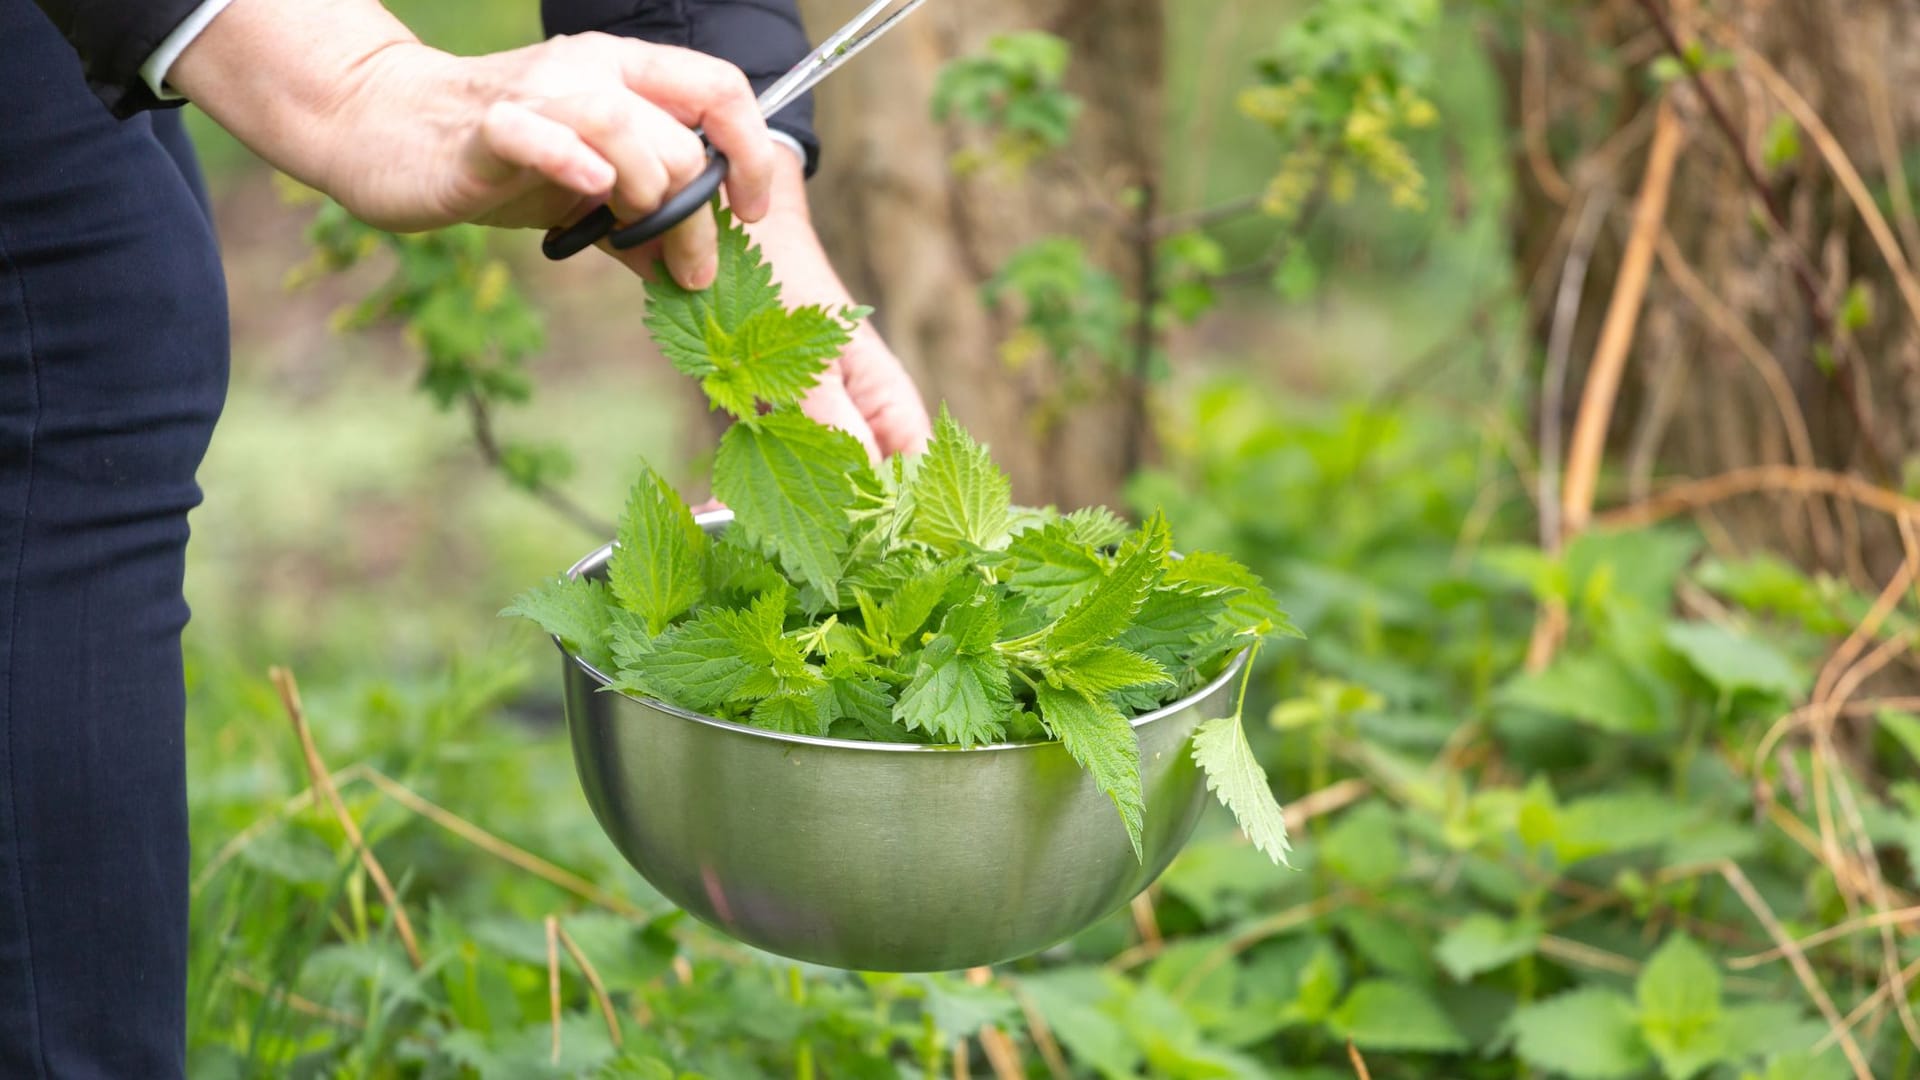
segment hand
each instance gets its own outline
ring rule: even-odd
[[[856,436],[876,462],[894,454],[914,455],[924,451],[932,429],[928,413],[913,379],[870,322],[861,324],[843,355],[831,365],[801,407],[814,420]],[[806,196],[804,170],[795,156],[782,150],[776,155],[770,210],[748,230],[764,252],[789,306],[820,304],[832,309],[855,305],[831,264],[812,225]],[[648,245],[614,255],[638,274],[647,275],[658,257],[658,247]]]
[[[375,2],[352,0],[316,5],[300,0],[241,0],[224,10],[178,59],[168,80],[269,161],[337,199],[363,221],[394,231],[424,230],[459,222],[542,228],[571,223],[604,201],[626,222],[648,214],[703,171],[707,159],[694,124],[732,161],[727,194],[743,220],[756,221],[768,212],[775,148],[745,77],[730,64],[690,51],[598,34],[554,39],[518,50],[481,57],[456,57],[422,45]],[[716,265],[713,222],[702,213],[667,236],[662,252],[678,281],[696,289],[710,284]]]

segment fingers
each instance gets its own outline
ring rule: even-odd
[[[920,392],[903,365],[870,328],[863,326],[842,360],[842,375],[846,396],[863,417],[881,454],[889,456],[896,454],[915,455],[923,453],[931,436],[931,421]]]
[[[631,222],[652,213],[669,195],[690,183],[706,168],[706,151],[697,135],[651,103],[631,95],[597,94],[563,98],[539,104],[538,113],[571,129],[575,136],[611,165],[614,175],[607,199],[620,221]]]
[[[744,221],[758,222],[769,210],[777,149],[768,137],[766,124],[746,76],[732,64],[686,49],[644,45],[630,40],[608,39],[616,52],[627,87],[687,125],[697,126],[732,163],[727,185],[730,206]]]
[[[575,194],[595,198],[604,197],[614,184],[616,167],[592,147],[573,128],[514,102],[500,101],[489,107],[482,120],[481,142],[484,152],[477,166],[486,182],[503,182],[522,169],[530,171]]]
[[[704,206],[662,238],[662,255],[675,281],[687,289],[698,291],[706,289],[714,283],[718,270],[718,226],[710,207]]]
[[[861,410],[849,395],[847,386],[837,372],[831,370],[822,375],[821,379],[801,402],[802,412],[820,424],[846,432],[859,440],[872,463],[878,464],[882,459],[881,447]]]

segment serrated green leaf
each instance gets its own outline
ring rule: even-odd
[[[908,535],[949,556],[972,550],[993,550],[1007,541],[1011,507],[1011,484],[982,446],[958,425],[943,407],[911,488],[914,511]]]
[[[783,733],[800,735],[825,736],[830,728],[831,720],[823,701],[814,693],[796,690],[780,690],[762,699],[753,706],[750,714],[752,723],[756,726]]]
[[[1125,632],[1164,573],[1170,542],[1166,519],[1157,513],[1122,547],[1113,565],[1095,588],[1065,612],[1047,633],[1045,647],[1056,655],[1111,641]]]
[[[635,691],[698,712],[715,713],[755,676],[755,668],[740,655],[731,626],[732,612],[714,608],[650,640],[641,656],[629,662],[615,678],[617,688]]]
[[[701,601],[705,593],[705,559],[709,543],[707,535],[696,523],[686,504],[654,470],[645,466],[631,489],[614,550],[608,562],[608,580],[614,596],[624,608],[642,617],[651,633],[661,633],[675,619]]]
[[[1200,725],[1193,737],[1193,757],[1206,776],[1208,786],[1234,816],[1250,841],[1276,864],[1286,864],[1290,847],[1283,813],[1265,773],[1247,741],[1239,715],[1210,720]]]
[[[1134,688],[1172,685],[1172,681],[1163,667],[1155,661],[1120,648],[1111,646],[1096,646],[1081,650],[1047,666],[1048,674],[1062,685],[1093,697]]]
[[[1467,1043],[1451,1020],[1426,991],[1410,983],[1397,980],[1373,979],[1358,983],[1329,1018],[1329,1027],[1339,1036],[1349,1039],[1362,1050],[1441,1052],[1466,1050]]]
[[[1150,592],[1129,627],[1115,640],[1116,644],[1155,660],[1171,671],[1185,666],[1201,640],[1214,630],[1221,605],[1217,598],[1196,587],[1169,588],[1163,585]]]
[[[1643,1037],[1659,1061],[1667,1080],[1687,1080],[1725,1057],[1729,1051],[1724,1024],[1720,973],[1709,956],[1686,935],[1673,935],[1652,955],[1635,984]]]
[[[1085,507],[1066,514],[1062,520],[1066,525],[1074,542],[1099,550],[1120,543],[1131,531],[1131,526],[1105,507]]]
[[[1537,919],[1505,920],[1486,912],[1474,912],[1458,923],[1443,936],[1435,950],[1436,958],[1454,979],[1465,982],[1482,973],[1494,970],[1533,953],[1543,933],[1543,927]]]
[[[847,513],[855,498],[850,474],[866,467],[865,452],[853,437],[825,427],[794,411],[783,411],[737,423],[723,436],[714,467],[715,494],[735,512],[735,527],[744,529],[755,545],[771,551],[789,574],[832,596],[842,572],[851,526]]]
[[[1003,578],[1014,590],[1029,597],[1056,616],[1083,597],[1100,583],[1106,570],[1094,547],[1078,540],[1069,524],[1057,522],[1015,535],[1006,549]]]
[[[1145,800],[1141,782],[1138,738],[1127,719],[1113,704],[1076,691],[1043,684],[1038,688],[1036,697],[1042,722],[1092,777],[1099,788],[1115,803],[1137,857],[1143,857],[1142,841]]]
[[[789,311],[775,305],[755,312],[731,334],[712,321],[707,324],[705,342],[712,371],[702,378],[701,387],[713,404],[739,418],[753,415],[760,403],[775,407],[797,404],[852,339],[852,324],[817,306]]]
[[[919,655],[912,679],[894,708],[894,718],[909,730],[926,732],[940,742],[964,747],[999,741],[1005,734],[1007,717],[1013,706],[1007,661],[992,646],[998,623],[997,606],[984,596],[979,597],[948,612],[937,635]]]
[[[718,214],[718,273],[711,287],[698,291],[683,288],[668,273],[647,284],[647,308],[644,324],[662,353],[681,373],[702,379],[718,370],[707,348],[708,327],[715,326],[728,335],[734,333],[756,314],[780,303],[780,288],[773,282],[771,265],[765,262],[743,227],[739,226],[729,210]]]
[[[528,590],[500,613],[504,617],[521,617],[535,622],[548,634],[559,639],[571,651],[605,674],[613,668],[613,656],[609,639],[612,622],[612,596],[605,584],[593,580],[563,577]]]
[[[1649,1053],[1638,1031],[1632,1003],[1616,992],[1594,988],[1577,989],[1536,1004],[1520,1007],[1509,1022],[1516,1056],[1535,1067],[1576,1080],[1624,1080],[1641,1075],[1649,1063]]]

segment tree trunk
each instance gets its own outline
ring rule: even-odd
[[[1768,160],[1791,114],[1748,48],[1807,100],[1875,194],[1904,260],[1920,258],[1920,236],[1909,198],[1917,160],[1901,161],[1899,148],[1920,146],[1920,10],[1909,0],[1748,0],[1725,4],[1653,0],[1684,40],[1731,64],[1704,76],[1707,94],[1685,79],[1670,89],[1689,130],[1666,218],[1666,235],[1611,434],[1627,497],[1644,490],[1657,464],[1700,476],[1761,463],[1854,469],[1894,485],[1920,441],[1920,310],[1902,292],[1889,258],[1810,130],[1797,127],[1798,157]],[[1665,49],[1659,27],[1638,0],[1612,0],[1529,27],[1527,47],[1505,55],[1514,131],[1523,133],[1515,242],[1524,280],[1539,282],[1533,296],[1539,340],[1551,338],[1555,288],[1585,202],[1601,197],[1609,208],[1580,308],[1568,386],[1579,387],[1579,365],[1590,357],[1614,282],[1650,124],[1647,64]],[[1842,567],[1861,549],[1898,552],[1898,537],[1886,521],[1857,521],[1848,507],[1756,497],[1721,509],[1729,537]],[[1737,150],[1713,112],[1714,99],[1742,146]],[[1595,64],[1596,43],[1611,43],[1610,59]],[[1578,400],[1570,393],[1562,408],[1570,418]],[[1742,153],[1764,180],[1755,185]],[[1786,226],[1772,223],[1769,200]]]
[[[1011,331],[1009,316],[987,311],[980,288],[1021,246],[1062,232],[1082,238],[1094,259],[1130,285],[1141,280],[1143,252],[1130,219],[1116,220],[1114,205],[1129,186],[1152,187],[1159,174],[1162,19],[1160,0],[952,0],[929,5],[817,91],[826,158],[811,187],[814,212],[827,247],[858,301],[875,306],[877,326],[920,381],[933,408],[943,400],[992,450],[1013,478],[1018,499],[1067,507],[1114,501],[1146,428],[1138,379],[1118,376],[1070,408],[1061,408],[1062,379],[1045,361],[1010,366],[999,348]],[[1069,88],[1088,102],[1071,147],[1016,177],[991,170],[961,178],[948,167],[965,134],[931,119],[930,102],[937,74],[950,59],[978,51],[997,32],[1038,28],[1058,34],[1074,47]],[[862,0],[802,0],[810,29],[817,37],[851,16]]]

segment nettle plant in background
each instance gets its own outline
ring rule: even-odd
[[[1431,38],[1442,16],[1439,0],[1365,0],[1314,5],[1284,33],[1236,101],[1239,114],[1269,131],[1283,150],[1278,169],[1263,189],[1194,212],[1161,214],[1144,190],[1107,190],[1096,177],[1079,177],[1127,246],[1152,250],[1135,296],[1073,236],[1039,238],[1011,256],[982,288],[988,307],[1015,312],[1015,326],[1002,351],[1013,367],[1044,356],[1067,378],[1066,394],[1105,371],[1157,378],[1169,369],[1158,338],[1174,325],[1194,323],[1218,306],[1221,286],[1263,281],[1288,300],[1312,294],[1322,275],[1304,235],[1324,205],[1349,203],[1366,182],[1379,186],[1394,208],[1417,212],[1426,208],[1426,181],[1406,140],[1411,133],[1434,126],[1440,115],[1424,91],[1431,74]],[[940,74],[932,105],[936,121],[965,124],[986,135],[986,144],[956,151],[950,165],[963,176],[995,167],[1013,175],[1053,155],[1072,168],[1069,146],[1084,103],[1065,87],[1072,54],[1066,41],[1040,30],[996,36],[981,53],[952,61]],[[1235,266],[1217,228],[1253,218],[1263,219],[1272,237],[1265,250]]]
[[[612,679],[610,689],[652,697],[705,714],[787,734],[970,747],[1051,737],[1058,739],[1113,801],[1138,855],[1145,807],[1134,718],[1190,694],[1267,636],[1294,632],[1265,586],[1241,564],[1215,553],[1174,554],[1167,520],[1155,513],[1136,529],[1102,508],[1060,512],[1012,505],[1009,479],[944,410],[925,456],[871,466],[856,439],[805,417],[797,402],[848,341],[864,310],[785,309],[770,269],[743,230],[722,213],[719,279],[705,293],[682,290],[664,274],[650,286],[647,325],[665,355],[733,419],[715,459],[713,487],[735,516],[729,528],[711,538],[657,472],[644,468],[632,490],[604,581],[563,577],[523,595],[507,613],[530,618]],[[1287,850],[1282,816],[1236,714],[1207,721],[1195,735],[1194,758],[1257,846],[1278,862]]]

